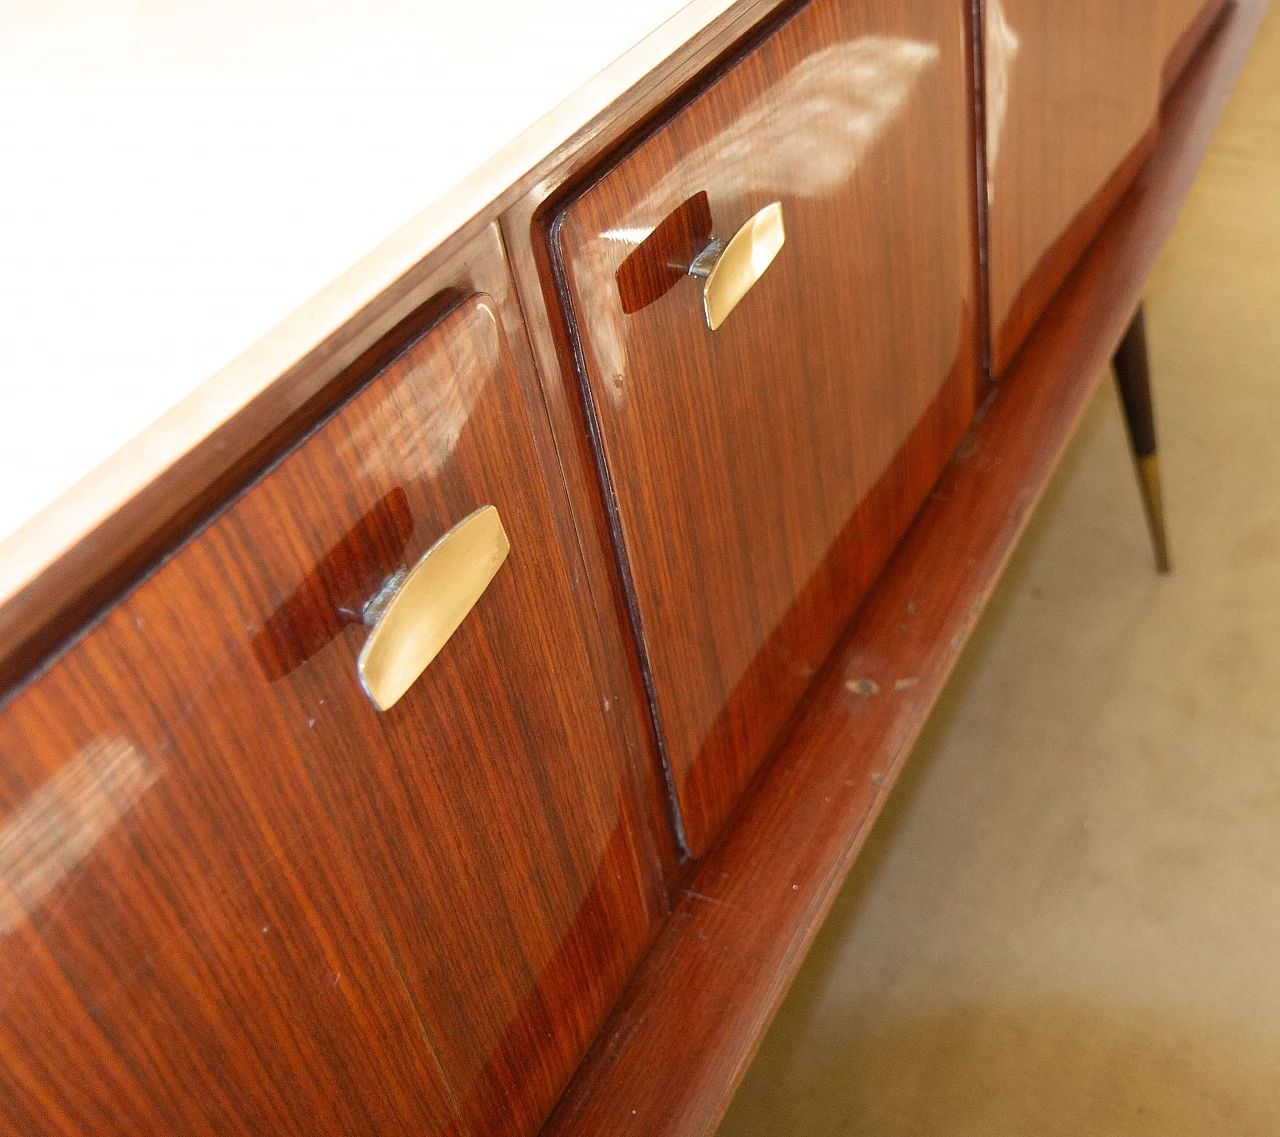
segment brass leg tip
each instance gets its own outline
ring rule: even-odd
[[[1158,455],[1154,453],[1138,460],[1139,480],[1142,497],[1153,546],[1156,568],[1160,574],[1168,574],[1170,569],[1161,490]]]

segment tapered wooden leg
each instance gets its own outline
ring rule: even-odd
[[[1166,574],[1170,569],[1162,500],[1143,310],[1140,304],[1114,356],[1115,374],[1135,461],[1140,489],[1153,545],[1157,570]]]

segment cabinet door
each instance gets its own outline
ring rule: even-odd
[[[1153,142],[1158,109],[1161,65],[1159,0],[985,0],[986,157],[988,170],[990,315],[993,372],[1004,370],[1047,304],[1136,173]]]
[[[629,585],[651,699],[691,853],[705,851],[956,445],[973,412],[978,354],[967,2],[814,0],[730,66],[564,208],[552,229],[552,257],[568,300],[583,381]],[[725,244],[754,216],[776,226],[778,203],[786,241],[717,330],[710,330],[702,279],[684,273],[712,234]]]
[[[471,251],[474,279],[459,275],[457,303],[332,417],[114,608],[0,711],[0,1129],[33,1133],[534,1133],[562,1089],[663,913],[652,845],[588,658],[594,618],[579,595],[574,543],[559,527],[565,508],[534,382],[494,228]],[[379,713],[356,674],[370,600],[463,518],[488,505],[499,513],[510,552],[466,618],[399,702]]]

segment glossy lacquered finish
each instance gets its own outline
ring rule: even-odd
[[[665,911],[653,841],[597,675],[598,617],[581,591],[575,539],[495,228],[488,229],[445,303],[446,311],[338,412],[0,709],[0,1130],[16,1133],[533,1133],[552,1106]],[[413,565],[454,524],[490,503],[501,513],[510,555],[428,668],[388,712],[379,713],[359,686],[355,660],[367,633],[360,611],[395,572]]]
[[[1265,0],[1239,0],[1171,98],[1151,162],[1054,299],[1005,383],[1000,384],[870,593],[847,637],[836,647],[778,758],[747,792],[731,829],[696,869],[675,909],[543,1132],[545,1137],[594,1137],[602,1133],[648,1137],[700,1137],[713,1131],[873,822],[1075,428],[1097,389],[1204,154],[1220,112],[1267,6]]]
[[[988,251],[992,369],[997,375],[1004,371],[1046,305],[1131,180],[1151,147],[1160,96],[1162,4],[1171,0],[984,0],[984,40],[988,214]]]
[[[705,852],[956,444],[973,412],[979,358],[967,42],[969,4],[813,0],[565,205],[552,234],[552,249],[579,344],[579,364],[625,563],[651,698],[692,855]],[[698,244],[706,229],[704,193],[714,234],[724,241],[767,205],[779,201],[786,242],[717,331],[708,329],[698,282],[641,266],[618,271],[655,230],[665,233],[676,256]]]

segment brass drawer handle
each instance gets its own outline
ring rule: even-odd
[[[772,202],[746,221],[723,248],[714,237],[688,268],[689,275],[703,279],[703,302],[708,327],[713,331],[717,329],[764,273],[784,244],[785,234],[781,202]]]
[[[357,662],[360,683],[379,711],[390,710],[429,665],[480,598],[508,555],[510,544],[495,506],[486,505],[459,522],[438,540],[412,568],[396,574],[364,608],[364,621],[371,629]]]

